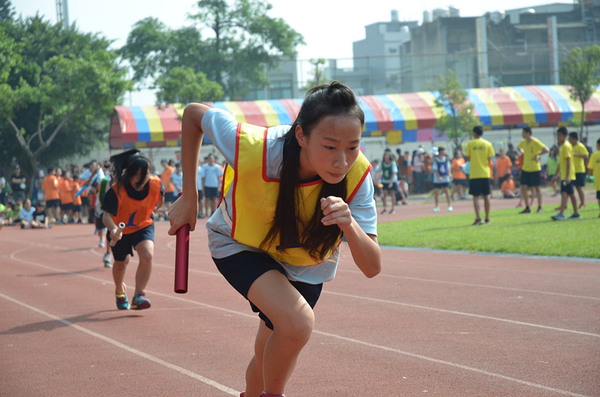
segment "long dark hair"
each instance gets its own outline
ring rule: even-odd
[[[150,160],[146,157],[137,149],[132,149],[110,157],[112,181],[117,184],[117,192],[120,192],[121,186],[130,183],[131,178],[134,177],[141,169],[140,178],[137,188],[141,187],[151,167]]]
[[[329,184],[323,180],[321,189],[314,213],[307,225],[301,224],[301,215],[304,203],[300,199],[300,191],[299,186],[302,182],[299,173],[301,148],[296,138],[295,132],[297,126],[301,126],[304,136],[309,136],[313,128],[324,118],[328,116],[348,116],[355,117],[364,125],[364,114],[350,88],[334,80],[331,84],[316,87],[308,91],[296,120],[288,131],[282,138],[284,142],[283,157],[280,174],[280,186],[275,214],[271,228],[262,243],[261,248],[267,246],[279,237],[279,249],[283,251],[289,248],[295,247],[300,243],[301,247],[308,252],[310,256],[317,260],[324,260],[329,252],[334,249],[340,236],[341,231],[337,225],[331,226],[324,226],[321,221],[323,216],[320,206],[320,199],[324,197],[335,196],[346,199],[347,192],[346,177],[339,184]]]

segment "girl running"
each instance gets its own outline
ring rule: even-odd
[[[112,271],[116,289],[116,302],[118,310],[133,309],[141,310],[149,308],[151,304],[150,300],[145,297],[145,289],[149,281],[153,264],[154,248],[154,226],[152,214],[156,207],[160,208],[163,204],[164,190],[161,183],[160,178],[150,175],[151,163],[138,150],[134,149],[111,157],[113,186],[106,193],[101,206],[104,210],[103,221],[108,230],[109,241],[117,241],[111,248],[114,258]],[[133,254],[133,248],[137,251],[139,258],[139,263],[136,275],[136,287],[134,297],[130,306],[126,293],[126,286],[124,282],[125,270],[130,258]],[[116,226],[121,222],[127,226],[122,230]]]
[[[267,128],[237,123],[230,113],[200,104],[190,104],[185,109],[182,126],[183,194],[169,211],[171,236],[185,223],[195,228],[197,205],[196,172],[202,138],[204,133],[212,140],[231,166],[227,166],[224,177],[223,201],[207,223],[210,251],[217,268],[234,288],[248,300],[261,319],[254,346],[255,353],[247,368],[245,397],[282,396],[299,354],[310,338],[315,320],[313,309],[320,295],[323,282],[333,279],[337,268],[340,239],[344,238],[359,269],[370,279],[381,271],[381,252],[377,242],[376,213],[369,163],[359,149],[364,116],[351,89],[337,82],[309,90],[294,125]]]

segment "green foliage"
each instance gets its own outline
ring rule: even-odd
[[[516,209],[496,210],[491,211],[490,218],[493,224],[474,227],[470,226],[474,218],[473,213],[426,217],[378,224],[378,241],[382,245],[482,252],[513,253],[529,255],[566,256],[600,258],[600,229],[597,225],[598,221],[597,207],[579,210],[582,216],[581,220],[553,221],[549,218],[554,213],[554,205],[543,206],[544,214],[520,215]],[[569,244],[557,243],[557,239],[546,236],[569,236],[569,241],[577,241],[577,244]],[[570,216],[570,208],[565,215]]]
[[[65,29],[60,25],[54,25],[38,16],[0,25],[0,132],[0,165],[5,167],[14,161],[19,162],[27,173],[32,173],[37,162],[43,165],[55,164],[58,160],[78,154],[84,155],[108,135],[112,110],[130,85],[125,77],[126,71],[118,65],[117,54],[109,50],[110,41],[97,35],[79,33],[75,27]]]
[[[438,77],[438,95],[435,101],[435,106],[447,110],[446,114],[439,118],[434,128],[442,133],[446,133],[449,139],[453,140],[455,147],[459,147],[464,140],[469,137],[472,129],[479,121],[473,114],[473,106],[467,103],[468,93],[457,79],[455,72],[448,70],[447,74]]]
[[[582,106],[582,110],[581,119],[578,124],[580,128],[580,137],[583,133],[583,129],[585,117],[585,104],[591,97],[600,83],[600,46],[594,45],[583,48],[576,48],[571,51],[563,61],[560,70],[563,82],[571,86],[569,90],[573,100],[580,102]]]
[[[296,46],[303,43],[303,38],[280,18],[271,18],[267,14],[272,7],[268,2],[253,0],[238,0],[233,3],[222,0],[202,0],[197,3],[198,11],[189,17],[197,26],[171,30],[156,19],[148,18],[138,22],[129,35],[126,44],[121,50],[122,56],[130,62],[135,73],[134,80],[142,86],[148,79],[155,79],[161,76],[165,77],[169,70],[176,67],[191,68],[197,74],[202,71],[209,79],[223,86],[226,95],[233,100],[242,97],[248,93],[248,87],[264,87],[268,85],[267,70],[277,67],[282,57],[294,57]],[[202,38],[197,27],[208,34]]]
[[[167,71],[165,75],[158,77],[155,82],[154,88],[158,89],[156,96],[158,104],[181,103],[186,104],[191,102],[210,101],[220,101],[223,95],[223,90],[220,85],[207,79],[206,75],[202,72],[196,73],[190,68],[175,67]]]
[[[323,72],[324,67],[325,63],[325,59],[320,58],[318,59],[311,59],[310,62],[314,68],[312,72],[312,77],[308,81],[306,86],[304,87],[305,91],[309,91],[311,88],[319,86],[326,83],[327,78]]]
[[[0,23],[11,20],[13,19],[15,15],[14,8],[10,0],[0,0]]]

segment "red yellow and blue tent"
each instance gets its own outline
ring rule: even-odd
[[[571,99],[567,86],[552,85],[548,86],[521,86],[477,89],[468,89],[468,100],[473,105],[475,115],[486,129],[513,129],[525,126],[538,127],[551,127],[567,125],[571,118],[580,119],[582,111],[581,104]],[[434,128],[438,119],[446,113],[447,109],[435,107],[436,92],[411,93],[359,96],[358,100],[365,115],[364,137],[385,136],[390,143],[439,141],[444,139]],[[111,125],[110,140],[110,149],[180,146],[182,104],[171,104],[164,107],[148,106],[115,106]],[[303,99],[282,99],[232,102],[210,102],[206,105],[223,109],[233,114],[238,121],[267,127],[282,124],[290,124],[295,120]],[[585,124],[600,124],[600,91],[597,90],[585,106]]]

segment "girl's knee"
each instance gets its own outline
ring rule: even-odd
[[[303,346],[308,342],[314,329],[315,317],[312,309],[308,304],[299,311],[292,313],[284,319],[275,324],[274,328],[276,333],[281,332],[286,338],[290,342],[296,345]]]

